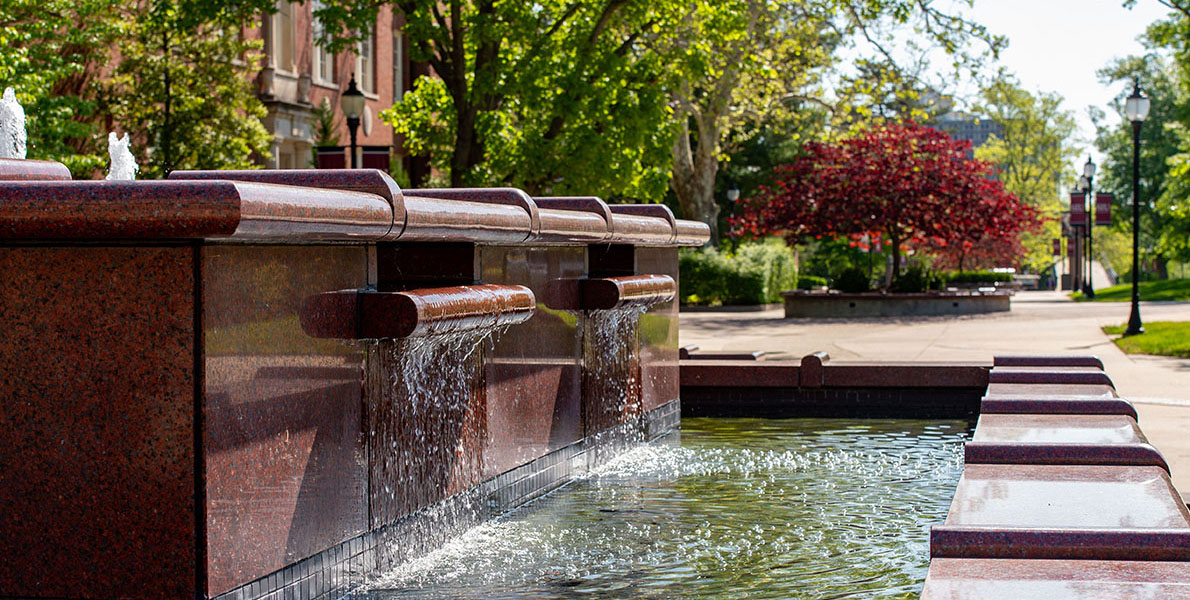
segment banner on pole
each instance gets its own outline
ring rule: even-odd
[[[1052,246],[1053,252],[1051,253],[1055,256],[1061,256],[1061,238],[1054,238],[1052,241]]]
[[[1085,223],[1086,219],[1086,195],[1081,193],[1076,193],[1070,195],[1070,206],[1071,220],[1072,224]]]
[[[1095,224],[1099,226],[1104,226],[1111,225],[1111,206],[1113,198],[1112,194],[1106,193],[1096,194],[1095,209]]]
[[[1077,253],[1078,248],[1076,242],[1075,238],[1067,238],[1067,255],[1071,261],[1075,260]]]

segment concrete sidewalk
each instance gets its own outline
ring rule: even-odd
[[[1121,395],[1136,403],[1146,435],[1169,461],[1177,488],[1190,492],[1190,359],[1125,355],[1101,331],[1100,326],[1126,323],[1130,308],[1127,303],[1073,303],[1062,292],[1018,292],[1011,312],[957,317],[833,320],[784,319],[782,310],[746,313],[732,312],[681,313],[680,344],[697,344],[702,350],[766,350],[779,357],[794,358],[824,349],[833,359],[946,361],[951,360],[989,360],[997,354],[1098,354]],[[1141,314],[1144,321],[1190,321],[1190,302],[1141,304]]]

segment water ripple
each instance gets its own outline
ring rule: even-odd
[[[570,485],[496,521],[474,528],[428,556],[404,564],[373,582],[361,596],[378,600],[455,598],[514,599],[562,599],[586,597],[649,598],[916,598],[928,565],[928,528],[944,518],[962,466],[962,442],[969,436],[970,424],[960,421],[801,419],[792,420],[684,419],[680,443],[656,444],[632,450]]]

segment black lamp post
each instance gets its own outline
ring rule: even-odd
[[[1139,310],[1139,230],[1140,224],[1139,201],[1139,155],[1141,127],[1150,110],[1150,100],[1142,93],[1137,80],[1131,95],[1126,99],[1125,112],[1132,125],[1133,135],[1133,191],[1132,195],[1133,227],[1132,286],[1131,311],[1128,326],[1124,334],[1126,336],[1144,333]]]
[[[358,88],[352,73],[348,87],[341,95],[340,101],[342,109],[346,117],[350,138],[350,168],[356,168],[357,141],[357,132],[365,105],[365,98],[363,94]]]
[[[1086,277],[1084,281],[1084,295],[1089,298],[1094,298],[1094,293],[1092,277],[1093,269],[1093,245],[1094,203],[1092,199],[1093,183],[1093,178],[1096,171],[1096,165],[1089,156],[1087,161],[1084,165],[1082,174],[1079,179],[1079,184],[1084,195],[1086,219],[1087,242]]]

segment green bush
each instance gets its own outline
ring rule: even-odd
[[[797,281],[797,268],[793,253],[781,240],[775,239],[759,243],[746,243],[740,246],[734,255],[724,254],[713,248],[683,251],[678,255],[681,280],[682,303],[710,305],[748,305],[780,302],[780,292],[795,288]]]
[[[828,282],[825,278],[809,275],[799,275],[797,281],[797,289],[802,290],[810,290],[816,287],[823,287],[828,286]]]
[[[890,290],[895,293],[921,293],[934,288],[934,282],[936,275],[920,264],[915,264],[902,273],[893,283]]]
[[[864,270],[856,267],[848,267],[842,271],[835,277],[834,284],[834,289],[846,293],[860,293],[870,291],[870,282],[868,276]]]
[[[953,273],[946,276],[947,282],[953,284],[993,284],[999,282],[1009,282],[1013,280],[1013,275],[1010,273],[988,271],[973,271]]]

